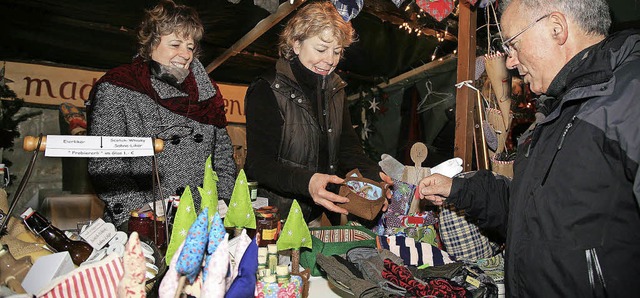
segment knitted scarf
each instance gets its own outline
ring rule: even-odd
[[[181,90],[189,95],[182,97],[177,97],[161,99],[152,85],[151,80],[151,73],[149,64],[140,57],[136,57],[131,64],[127,64],[119,66],[109,71],[100,79],[96,82],[95,86],[105,82],[150,96],[157,103],[175,113],[189,118],[198,122],[216,126],[220,128],[225,127],[227,123],[224,107],[224,101],[218,86],[213,80],[211,82],[215,89],[215,93],[214,97],[202,101],[198,101],[199,97],[198,87],[192,70],[181,85]],[[89,102],[94,101],[96,88],[93,88],[89,97]]]

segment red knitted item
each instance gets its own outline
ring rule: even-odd
[[[382,272],[382,277],[401,287],[406,289],[410,293],[419,297],[423,297],[430,295],[447,298],[464,298],[466,294],[466,290],[463,288],[458,286],[454,286],[445,280],[441,279],[436,279],[428,281],[427,284],[422,283],[415,279],[410,271],[404,266],[397,265],[389,259],[384,259],[384,269]]]

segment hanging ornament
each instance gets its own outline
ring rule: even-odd
[[[433,17],[439,22],[452,13],[454,6],[453,0],[416,0],[416,4],[423,10]]]
[[[331,0],[331,1],[345,22],[347,22],[356,17],[363,7],[364,0]]]
[[[369,109],[373,111],[373,113],[376,113],[377,110],[380,110],[379,103],[377,102],[375,97],[368,103],[370,104]]]

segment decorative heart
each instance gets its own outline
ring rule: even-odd
[[[449,15],[453,11],[454,5],[453,0],[416,0],[416,4],[423,10],[429,14],[433,17],[439,22]]]

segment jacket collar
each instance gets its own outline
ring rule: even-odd
[[[297,79],[292,70],[292,63],[284,58],[280,58],[276,63],[276,72],[282,74],[287,78],[292,81],[297,85],[299,85],[301,81]],[[343,88],[347,85],[335,72],[333,72],[327,76],[327,85],[332,86],[336,88],[336,90]]]
[[[637,45],[639,37],[637,30],[626,30],[612,34],[599,43],[585,49],[573,57],[560,71],[550,85],[545,95],[541,95],[538,99],[538,110],[547,116],[543,122],[547,122],[554,119],[559,115],[562,108],[566,103],[577,99],[584,98],[584,92],[579,92],[583,87],[594,86],[599,86],[609,83],[613,77],[613,72],[620,63],[625,60],[634,52],[640,51]],[[589,90],[589,94],[595,96],[604,94],[598,94],[598,91]],[[609,93],[613,92],[607,88],[600,88],[602,92]]]

